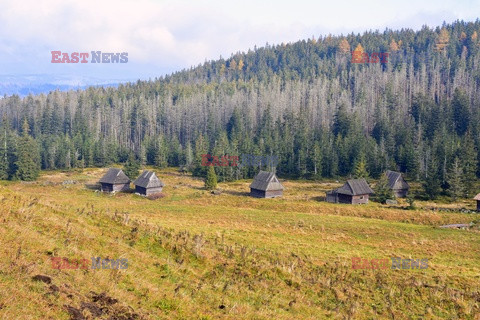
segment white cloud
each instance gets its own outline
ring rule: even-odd
[[[65,72],[109,74],[126,74],[130,77],[165,73],[201,63],[206,59],[216,59],[221,55],[228,58],[232,52],[242,51],[269,43],[287,42],[330,33],[339,34],[375,29],[410,27],[418,29],[424,23],[434,26],[457,19],[473,20],[480,10],[479,0],[454,1],[448,0],[439,3],[433,0],[424,1],[410,0],[399,2],[373,0],[352,2],[343,0],[331,1],[246,0],[239,2],[221,0],[101,0],[85,0],[79,1],[63,0],[1,0],[0,5],[0,73],[32,73]],[[129,52],[129,64],[125,66],[54,66],[50,64],[50,50],[61,50],[66,52],[99,50],[113,52]]]

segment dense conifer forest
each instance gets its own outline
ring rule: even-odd
[[[425,27],[416,32],[408,29],[366,32],[362,35],[322,36],[287,44],[270,45],[239,53],[153,80],[121,85],[117,88],[96,88],[23,97],[14,96],[0,98],[0,114],[3,118],[0,127],[0,179],[34,180],[40,169],[66,169],[91,166],[103,167],[133,159],[147,165],[184,167],[197,175],[206,175],[206,168],[201,166],[201,155],[207,153],[215,156],[250,154],[279,156],[279,163],[275,170],[280,177],[312,179],[343,176],[369,176],[377,179],[385,169],[402,171],[408,179],[424,182],[426,196],[434,199],[443,191],[456,198],[472,196],[474,181],[479,174],[480,128],[480,21],[471,22],[457,22],[432,29]],[[219,181],[232,180],[254,176],[256,168],[215,167]],[[368,53],[389,53],[387,63],[352,63],[353,50]]]

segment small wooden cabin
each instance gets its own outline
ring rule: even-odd
[[[250,187],[250,195],[253,197],[264,198],[268,198],[281,197],[283,194],[284,187],[279,181],[275,174],[272,172],[260,171],[255,177]]]
[[[327,191],[326,198],[327,202],[337,203],[354,204],[364,204],[368,203],[369,195],[375,193],[369,186],[365,179],[361,179],[353,179],[349,180],[341,187],[328,192]]]
[[[125,174],[121,169],[115,168],[110,168],[104,176],[100,179],[101,189],[104,192],[111,192],[126,191],[130,189],[130,183],[131,181]]]
[[[480,213],[480,193],[478,194],[474,197],[474,200],[478,201],[477,202],[477,211],[479,211]]]
[[[134,182],[135,188],[135,192],[146,196],[157,193],[161,192],[165,184],[156,176],[156,174],[152,171],[145,170]]]
[[[387,170],[386,173],[385,173],[388,179],[388,184],[390,189],[392,190],[395,197],[400,198],[406,197],[409,190],[409,186],[408,184],[404,179],[401,173],[393,171]]]

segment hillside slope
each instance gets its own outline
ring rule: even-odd
[[[476,219],[475,215],[426,210],[432,203],[420,202],[425,209],[413,211],[385,207],[373,203],[363,206],[336,205],[317,201],[322,191],[338,185],[334,183],[284,182],[287,188],[283,199],[254,199],[247,196],[249,180],[220,184],[223,194],[216,196],[202,190],[202,181],[169,169],[158,173],[165,183],[164,197],[153,201],[131,194],[104,195],[87,188],[97,181],[105,170],[87,169],[76,173],[49,172],[33,183],[3,182],[0,188],[0,244],[0,319],[61,319],[108,319],[248,319],[391,318],[446,318],[477,319],[480,312],[480,231],[443,230],[433,227],[448,223],[466,223]],[[388,259],[398,257],[429,260],[427,270],[353,270],[352,257]],[[82,259],[97,257],[128,260],[128,268],[117,270],[59,270],[52,268],[51,257]]]

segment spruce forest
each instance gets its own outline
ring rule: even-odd
[[[109,166],[114,163],[137,162],[158,167],[183,167],[197,175],[205,176],[207,169],[201,166],[201,155],[208,153],[216,156],[249,154],[278,156],[277,175],[286,178],[316,179],[365,175],[378,179],[385,169],[402,171],[408,179],[423,182],[426,195],[433,200],[443,192],[455,197],[472,197],[474,180],[480,175],[479,159],[480,143],[480,21],[471,22],[459,21],[433,29],[426,27],[417,32],[407,29],[370,32],[340,36],[319,36],[293,43],[264,46],[213,61],[152,80],[120,85],[116,88],[93,87],[83,90],[63,92],[53,91],[47,95],[5,96],[0,99],[1,128],[0,141],[0,179],[35,180],[40,170]],[[215,167],[219,182],[254,177],[256,168]],[[369,53],[389,53],[387,63],[352,63],[352,51]]]

